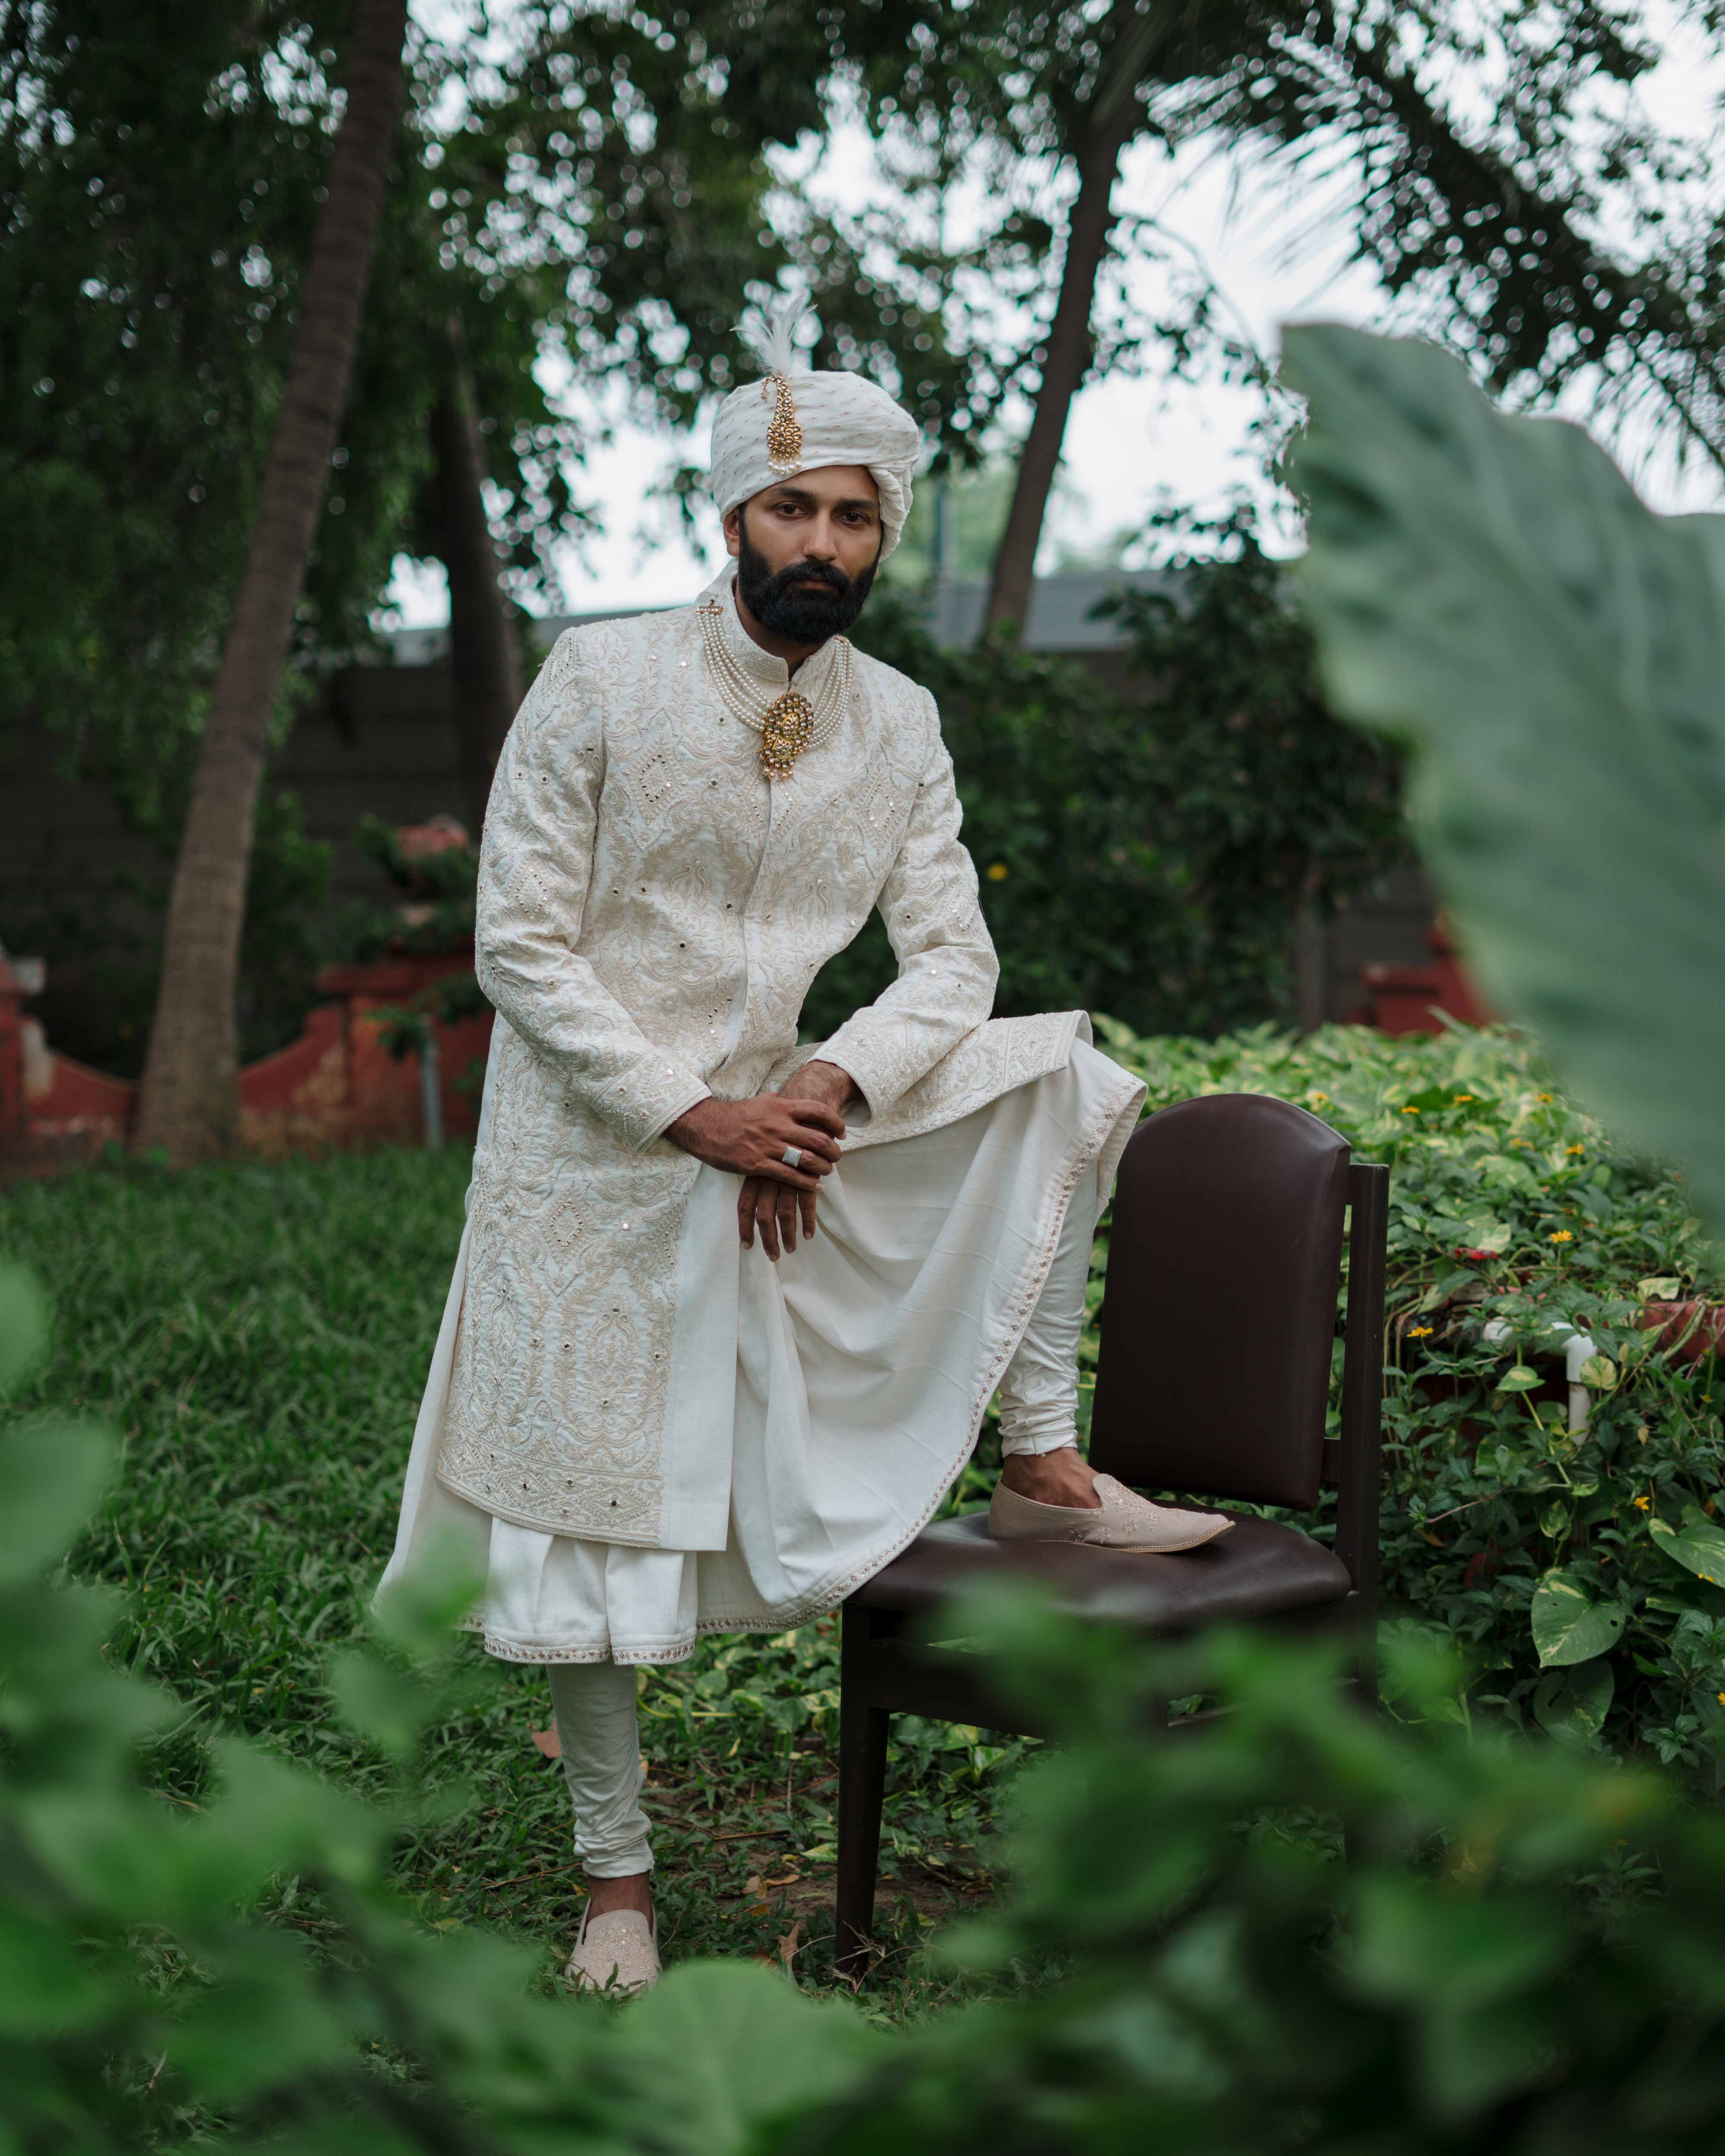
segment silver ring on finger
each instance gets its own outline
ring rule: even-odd
[[[786,1165],[800,1171],[803,1164],[801,1150],[794,1147],[788,1145],[782,1155],[782,1159]]]

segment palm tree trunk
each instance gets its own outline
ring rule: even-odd
[[[511,608],[499,580],[500,563],[485,511],[482,489],[484,460],[471,375],[459,322],[452,320],[446,331],[447,359],[443,387],[430,417],[438,543],[449,581],[450,657],[456,736],[469,831],[478,843],[495,764],[523,691]]]
[[[136,1144],[163,1148],[177,1165],[230,1152],[239,1137],[237,978],[245,892],[268,733],[347,389],[402,91],[407,0],[358,0],[345,113],[336,141],[310,257],[290,361],[239,591],[217,674],[168,907],[162,980],[142,1084]]]
[[[1129,95],[1115,100],[1112,111],[1087,131],[1077,154],[1079,187],[1070,218],[1061,280],[1029,431],[1021,458],[1007,523],[996,553],[983,624],[985,631],[1010,622],[1024,625],[1030,603],[1034,562],[1071,403],[1089,367],[1093,350],[1091,322],[1097,280],[1113,220],[1111,198],[1122,149],[1137,128],[1141,116],[1134,100]]]

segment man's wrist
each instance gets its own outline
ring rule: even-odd
[[[826,1059],[817,1058],[803,1066],[798,1075],[805,1081],[816,1081],[820,1083],[835,1109],[842,1110],[860,1091],[850,1073],[839,1065]]]
[[[715,1105],[717,1096],[709,1092],[673,1120],[662,1134],[665,1139],[685,1150],[694,1150],[691,1142],[698,1136],[700,1124],[705,1118],[705,1113]]]

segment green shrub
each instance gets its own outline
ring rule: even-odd
[[[1402,854],[1397,760],[1337,724],[1315,691],[1310,637],[1282,600],[1280,569],[1245,542],[1238,558],[1183,564],[1180,600],[1137,595],[1115,605],[1129,635],[1124,684],[1070,660],[1028,653],[1009,640],[954,651],[936,645],[906,601],[883,591],[862,619],[859,641],[936,695],[964,808],[964,838],[980,870],[983,909],[1002,963],[997,1009],[1004,1016],[1069,1007],[1107,1011],[1140,1029],[1209,1033],[1287,1013],[1289,952],[1302,906],[1324,915]],[[818,1039],[890,981],[893,966],[877,920],[822,973],[804,1009],[804,1034]]]
[[[1685,1763],[1718,1786],[1725,1702],[1725,1527],[1712,1517],[1725,1462],[1724,1391],[1714,1360],[1675,1361],[1637,1322],[1649,1300],[1725,1296],[1725,1272],[1693,1218],[1681,1178],[1627,1147],[1562,1097],[1525,1040],[1501,1029],[1396,1040],[1356,1027],[1328,1027],[1299,1041],[1264,1029],[1219,1040],[1140,1040],[1102,1020],[1102,1045],[1149,1083],[1151,1106],[1217,1090],[1269,1092],[1306,1105],[1348,1137],[1359,1156],[1390,1164],[1385,1593],[1406,1612],[1444,1628],[1466,1657],[1474,1704],[1514,1720]],[[1599,1352],[1583,1371],[1591,1402],[1584,1436],[1570,1434],[1562,1327],[1590,1334]]]
[[[470,952],[474,937],[478,848],[471,844],[409,859],[403,852],[397,827],[372,814],[362,817],[353,834],[359,850],[373,861],[403,898],[389,908],[352,900],[342,911],[331,933],[333,954],[346,963],[368,963],[398,953],[444,955]]]
[[[0,1538],[0,2137],[28,2152],[213,2148],[512,2156],[801,2156],[906,2148],[1016,2156],[1150,2147],[1198,2156],[1344,2148],[1416,2156],[1473,2148],[1640,2156],[1716,2148],[1725,2119],[1725,1843],[1653,1776],[1460,1730],[1443,1719],[1441,1672],[1404,1665],[1398,1689],[1426,1710],[1410,1732],[1374,1731],[1340,1695],[1324,1653],[1222,1638],[1174,1656],[1147,1658],[1129,1640],[1062,1626],[1011,1594],[975,1604],[956,1620],[1062,1739],[1025,1779],[1013,1835],[1014,1897],[943,1949],[998,1995],[893,2035],[746,1961],[681,1966],[629,2011],[532,1995],[533,1957],[480,1931],[434,1933],[410,1922],[386,1884],[388,1840],[424,1806],[405,1780],[390,1806],[364,1805],[253,1746],[228,1739],[204,1803],[172,1808],[140,1778],[141,1745],[173,1722],[175,1702],[103,1661],[117,1598],[44,1576],[96,1495],[113,1453],[105,1433],[29,1419],[0,1429],[8,1504]],[[449,1706],[446,1626],[468,1590],[453,1580],[387,1613],[384,1646],[335,1663],[331,1706],[403,1763]],[[1146,1743],[1146,1697],[1187,1689],[1217,1693],[1237,1709],[1201,1743]],[[39,1301],[17,1268],[0,1276],[0,1389],[25,1375],[44,1330]],[[287,1874],[301,1889],[287,1914],[274,1884]]]
[[[327,1712],[326,1661],[351,1644],[394,1536],[401,1475],[461,1229],[467,1151],[453,1143],[437,1154],[413,1149],[169,1173],[138,1163],[0,1193],[0,1254],[29,1262],[54,1292],[54,1352],[25,1399],[38,1412],[101,1417],[126,1432],[121,1472],[95,1521],[70,1553],[76,1575],[122,1598],[109,1650],[116,1664],[172,1688],[182,1712],[147,1754],[151,1783],[180,1809],[210,1801],[213,1743],[231,1733],[317,1768],[368,1800],[386,1790],[379,1758]],[[775,1954],[800,1922],[796,1969],[809,1982],[829,1981],[837,1738],[838,1628],[824,1618],[771,1641],[706,1637],[689,1664],[646,1670],[641,1684],[661,1912],[682,1953]],[[432,1824],[398,1842],[393,1876],[425,1918],[439,1925],[503,1927],[534,1955],[545,1982],[582,1909],[562,1779],[528,1739],[550,1712],[542,1669],[490,1663],[483,1688],[439,1724],[425,1769],[431,1794],[459,1810],[459,1837]],[[934,1922],[988,1883],[995,1803],[1024,1748],[957,1727],[911,1720],[901,1727],[887,1810],[882,1928],[896,1949],[874,1995],[876,2011],[903,2016],[956,1989],[920,1950]],[[266,1906],[270,1922],[298,1923],[303,1897],[289,1881]]]
[[[100,861],[69,865],[51,839],[29,881],[8,890],[0,937],[14,952],[43,956],[49,964],[46,990],[33,1006],[54,1049],[116,1076],[137,1077],[142,1068],[158,990],[162,925],[166,911],[179,822],[157,806],[148,814],[136,812],[121,791],[122,810],[129,826],[157,849],[157,861],[144,871]],[[307,835],[298,798],[290,792],[266,790],[259,798],[248,882],[237,1017],[242,1061],[270,1054],[297,1038],[316,998],[315,976],[325,957],[316,925],[329,888],[333,848]]]

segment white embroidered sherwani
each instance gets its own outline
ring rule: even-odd
[[[997,970],[932,697],[894,670],[856,653],[853,695],[834,735],[771,786],[759,771],[759,736],[728,712],[709,678],[695,608],[573,629],[558,640],[514,725],[489,804],[477,899],[477,975],[498,1013],[475,1158],[467,1231],[416,1442],[397,1562],[440,1511],[485,1524],[495,1574],[501,1534],[640,1552],[735,1553],[738,1441],[792,1411],[828,1429],[839,1413],[809,1405],[809,1348],[847,1321],[798,1304],[799,1282],[852,1311],[872,1255],[844,1248],[841,1184],[866,1209],[868,1152],[951,1127],[1087,1055],[1083,1098],[999,1147],[1045,1191],[1006,1234],[998,1194],[974,1194],[992,1224],[979,1260],[976,1224],[954,1229],[977,1288],[937,1287],[924,1251],[919,1291],[977,1303],[966,1366],[928,1396],[946,1435],[932,1440],[916,1401],[877,1388],[860,1412],[915,1433],[920,1465],[884,1528],[857,1522],[869,1570],[911,1538],[964,1460],[984,1406],[1034,1306],[1072,1190],[1090,1173],[1092,1224],[1142,1090],[1089,1049],[1081,1013],[990,1021]],[[696,1101],[768,1091],[816,1053],[845,1068],[859,1088],[840,1165],[821,1194],[822,1233],[773,1268],[736,1235],[737,1178],[703,1167],[662,1135]],[[824,1044],[797,1045],[801,1003],[819,969],[880,906],[901,967],[896,982]],[[765,706],[788,685],[788,669],[747,637],[726,596],[722,632]],[[814,700],[839,653],[829,644],[799,668],[796,685]],[[747,1376],[757,1322],[773,1337],[777,1376]],[[820,1268],[850,1263],[846,1284],[813,1287]],[[977,1178],[973,1147],[951,1198]],[[894,1173],[927,1178],[906,1152]]]

